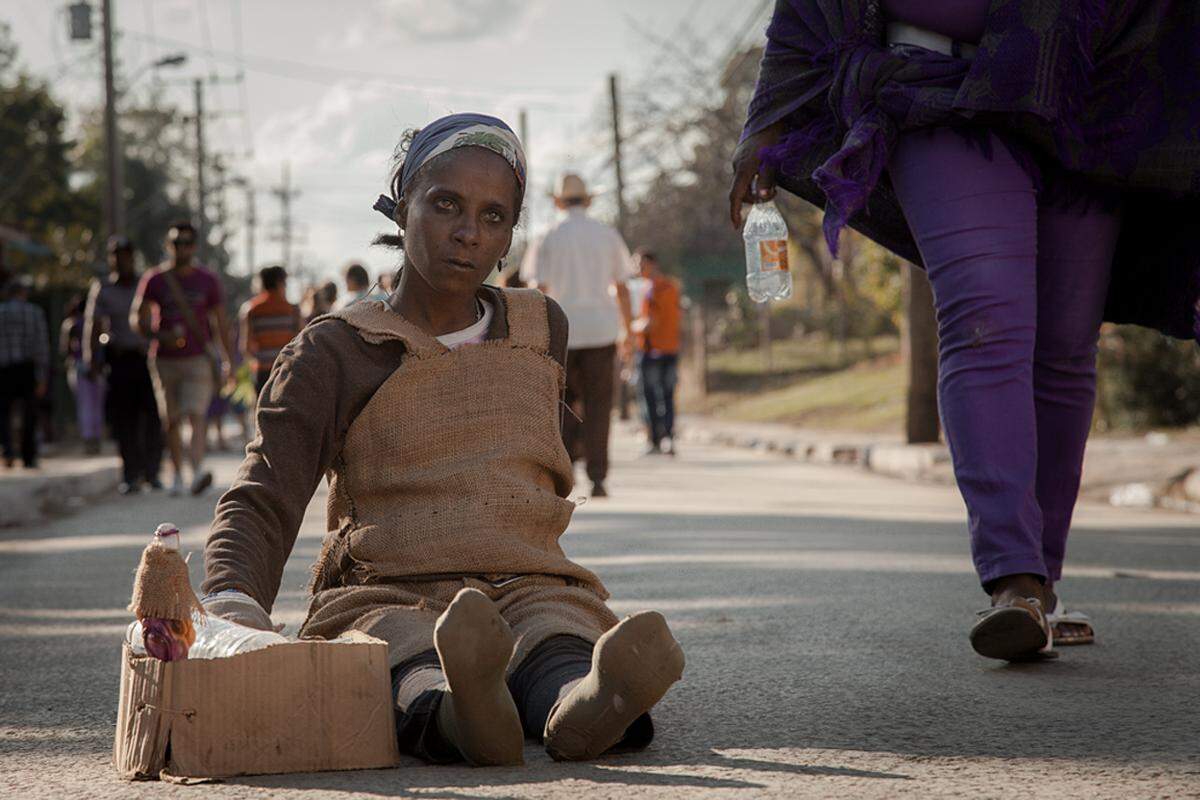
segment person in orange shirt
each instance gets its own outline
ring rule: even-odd
[[[677,379],[677,362],[680,345],[681,314],[680,289],[677,281],[662,272],[654,253],[639,249],[634,256],[639,275],[648,283],[640,304],[639,314],[631,327],[637,337],[639,378],[650,440],[648,454],[664,453],[675,456],[674,435],[674,396]]]
[[[298,334],[301,328],[300,314],[298,308],[286,299],[286,272],[282,266],[271,266],[260,270],[259,277],[262,291],[244,304],[240,312],[241,334],[240,338],[244,355],[254,374],[256,391],[260,394],[279,351]]]

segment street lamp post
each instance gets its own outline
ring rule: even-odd
[[[106,206],[109,236],[122,235],[125,229],[123,163],[118,136],[113,57],[113,18],[112,0],[103,0],[103,49],[104,71],[105,109],[104,116],[107,176]]]
[[[118,121],[117,101],[123,93],[118,93],[115,86],[115,74],[113,50],[113,0],[102,0],[103,29],[104,90],[105,98],[104,119],[107,181],[105,200],[108,236],[124,235],[126,222],[125,213],[123,158]],[[128,92],[129,86],[148,69],[169,66],[179,66],[187,62],[186,55],[177,53],[159,59],[144,66],[136,72],[124,89]]]
[[[111,28],[107,18],[111,8],[111,0],[105,0],[105,134],[108,186],[107,199],[109,236],[125,234],[125,209],[123,161],[123,150],[120,140],[117,103],[129,90],[137,79],[149,69],[170,66],[180,66],[186,63],[188,57],[183,54],[174,54],[158,59],[139,68],[121,91],[116,91],[113,75],[111,49]]]

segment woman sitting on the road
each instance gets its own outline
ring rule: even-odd
[[[481,284],[509,249],[524,195],[524,155],[512,129],[496,118],[460,113],[433,122],[401,146],[389,196],[375,203],[403,232],[378,241],[404,249],[397,290],[385,301],[365,301],[315,320],[280,353],[258,406],[259,439],[252,443],[235,483],[220,501],[206,552],[205,607],[213,613],[264,629],[309,499],[325,474],[330,481],[327,538],[314,570],[313,595],[302,636],[333,637],[353,628],[388,641],[401,749],[432,762],[521,763],[525,735],[541,740],[555,759],[593,758],[615,746],[644,747],[654,732],[647,713],[682,674],[683,654],[660,613],[644,611],[619,622],[604,602],[608,595],[597,576],[566,558],[558,542],[571,517],[572,468],[558,431],[568,324],[560,307],[534,290],[498,290]]]

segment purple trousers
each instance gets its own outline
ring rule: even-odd
[[[999,577],[1028,572],[1055,583],[1061,576],[1067,537],[1079,487],[1084,449],[1094,409],[1096,347],[1120,215],[1085,202],[1068,209],[1040,205],[1032,180],[1001,141],[992,136],[990,159],[979,147],[949,129],[932,129],[903,135],[889,165],[889,174],[924,260],[933,289],[939,329],[939,393],[940,411],[958,485],[966,504],[974,565],[986,590]]]
[[[75,397],[77,423],[81,438],[87,441],[100,440],[104,433],[105,382],[103,377],[90,378],[86,366],[76,365],[69,375],[75,379],[68,381]]]

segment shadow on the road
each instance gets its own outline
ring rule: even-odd
[[[610,757],[587,763],[556,763],[540,759],[523,767],[507,768],[474,768],[463,766],[428,766],[408,760],[395,770],[303,774],[238,778],[228,782],[258,787],[356,792],[393,792],[419,788],[419,796],[461,800],[473,800],[484,796],[449,790],[444,787],[477,785],[498,786],[518,786],[572,780],[610,786],[675,787],[752,790],[765,788],[764,784],[742,779],[712,775],[712,770],[737,770],[813,776],[908,780],[907,775],[831,766],[806,765],[728,756],[709,751],[680,759],[666,754],[637,754]],[[705,774],[679,772],[689,767],[700,768]]]
[[[472,800],[485,797],[445,788],[463,786],[516,787],[572,780],[611,786],[677,787],[719,789],[761,789],[764,785],[742,780],[702,775],[640,770],[627,756],[594,763],[557,764],[547,761],[518,767],[496,768],[476,768],[465,766],[431,766],[408,762],[393,770],[316,773],[238,778],[226,782],[258,787],[392,794],[408,789],[420,789],[419,796],[460,800]]]
[[[167,496],[165,491],[128,496],[115,495],[109,499],[94,501],[85,508],[69,515],[65,514],[31,526],[0,527],[0,550],[6,558],[11,556],[2,545],[7,542],[47,540],[52,549],[47,550],[31,549],[31,553],[56,552],[91,549],[85,537],[121,537],[125,534],[136,534],[125,541],[99,544],[105,548],[114,546],[140,550],[150,538],[158,524],[164,521],[174,522],[182,531],[212,522],[216,503],[226,486],[211,489],[200,497],[185,496],[173,498]],[[110,514],[119,508],[122,516],[118,530],[95,525],[96,515]],[[66,537],[78,541],[78,546],[54,546],[53,540]]]
[[[966,641],[974,610],[986,603],[969,560],[967,537],[962,523],[779,515],[621,513],[606,510],[589,515],[587,532],[566,541],[568,553],[600,573],[622,613],[661,604],[689,658],[684,678],[659,709],[660,737],[679,737],[672,750],[819,749],[884,752],[926,757],[1067,758],[1192,763],[1195,755],[1194,721],[1200,713],[1193,663],[1200,640],[1194,610],[1197,563],[1174,548],[1140,546],[1135,530],[1120,538],[1080,527],[1072,537],[1072,563],[1090,568],[1062,582],[1073,607],[1092,611],[1100,631],[1097,646],[1063,648],[1060,661],[1013,666],[976,657]],[[1195,531],[1167,527],[1142,531],[1162,540],[1197,542]],[[1166,577],[1117,578],[1130,567]]]
[[[929,757],[1101,759],[1118,763],[1194,764],[1200,701],[1194,665],[1200,639],[1194,607],[1200,581],[1115,576],[1132,570],[1195,571],[1195,549],[1158,545],[1196,540],[1195,532],[1177,528],[1122,532],[1076,530],[1071,541],[1071,563],[1111,567],[1062,583],[1073,607],[1093,612],[1100,634],[1097,646],[1065,649],[1059,662],[1016,666],[982,660],[970,651],[966,637],[975,609],[985,603],[970,565],[962,523],[792,515],[633,513],[604,510],[578,517],[581,531],[562,540],[569,556],[595,565],[621,612],[661,605],[688,655],[685,677],[655,711],[659,742],[650,752],[587,764],[554,765],[543,758],[518,771],[409,766],[397,770],[247,778],[245,784],[390,794],[409,786],[435,790],[422,796],[466,800],[473,795],[447,786],[515,785],[571,779],[607,785],[757,789],[741,770],[896,780],[904,775],[856,770],[832,764],[792,764],[745,757],[745,751],[859,751]],[[87,635],[84,626],[117,623],[107,613],[126,604],[139,545],[0,555],[3,606],[7,633],[0,634],[0,710],[5,726],[29,732],[21,753],[101,753],[111,742],[119,669],[119,634]],[[211,516],[211,499],[170,506],[182,527],[201,524]],[[90,535],[86,519],[73,529],[40,527],[26,538]],[[288,586],[302,586],[306,565],[293,558]],[[70,609],[92,609],[96,618],[58,613]],[[1141,544],[1138,533],[1151,533],[1156,544]],[[192,559],[193,580],[199,581],[199,559]],[[147,503],[147,526],[159,512]],[[96,528],[100,536],[130,531]]]
[[[720,755],[715,753],[717,760],[709,763],[731,769],[741,769],[762,772],[778,772],[801,775],[902,780],[909,780],[910,776],[894,773],[855,769],[846,767],[793,764],[781,762]]]

